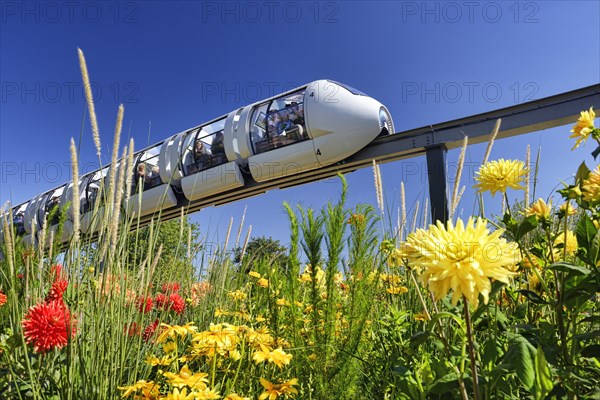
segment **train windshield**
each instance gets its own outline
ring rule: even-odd
[[[138,156],[135,168],[133,187],[133,193],[137,193],[139,190],[144,191],[158,186],[163,183],[160,176],[159,157],[162,143],[157,146],[144,151]]]
[[[347,90],[351,92],[352,94],[357,95],[368,96],[365,93],[353,87],[336,81],[331,80],[327,80],[330,82],[340,86]]]
[[[210,124],[188,131],[183,141],[182,163],[184,176],[188,176],[219,165],[223,164],[227,162],[224,145],[224,135],[225,117]]]
[[[104,192],[106,188],[106,184],[105,179],[110,168],[106,167],[100,171],[95,172],[91,177],[87,185],[85,192],[85,196],[82,200],[81,207],[81,213],[86,213],[93,210],[95,206],[97,201],[101,202],[97,206],[102,206],[104,202],[103,200],[106,196]]]
[[[250,136],[255,155],[261,153],[308,139],[308,136],[305,123],[304,108],[304,99],[305,89],[303,89],[262,104],[255,107],[251,119]]]

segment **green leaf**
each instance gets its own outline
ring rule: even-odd
[[[531,216],[525,218],[519,225],[515,233],[516,239],[516,241],[520,240],[526,234],[536,228],[538,224],[537,219],[535,215],[531,215]]]
[[[587,268],[572,264],[565,262],[559,262],[553,264],[548,267],[549,270],[555,270],[561,272],[567,272],[571,274],[578,275],[588,275],[591,271]]]
[[[550,370],[547,363],[543,349],[540,347],[538,347],[535,357],[535,379],[534,392],[536,400],[543,400],[546,396],[552,389],[554,385],[551,376]]]
[[[600,344],[592,344],[582,349],[581,354],[582,357],[590,358],[594,357],[595,358],[599,358],[600,360]]]
[[[589,175],[591,172],[585,163],[586,162],[582,162],[580,166],[579,166],[575,176],[576,180],[576,185],[580,185],[584,180],[588,179]]]
[[[540,296],[536,293],[532,291],[524,289],[517,290],[517,293],[518,292],[524,296],[530,301],[536,304],[547,304],[547,301],[546,301]]]
[[[441,395],[442,394],[446,394],[451,391],[459,388],[458,378],[455,373],[448,373],[448,374],[439,379],[430,386],[429,391],[430,393],[435,394]]]
[[[583,248],[588,255],[584,260],[595,265],[595,259],[590,259],[589,255],[592,251],[594,244],[594,240],[596,236],[598,231],[591,220],[588,215],[584,214],[578,223],[575,232],[579,248]]]
[[[435,325],[435,323],[439,320],[443,318],[449,318],[455,321],[458,325],[462,327],[463,323],[463,322],[459,317],[454,314],[450,312],[444,311],[442,311],[432,316],[432,318],[428,323],[428,330],[432,330]]]
[[[532,388],[534,384],[535,378],[534,357],[535,359],[536,350],[523,336],[518,335],[514,337],[505,357],[505,360],[516,373],[518,378],[526,388]]]
[[[427,340],[430,337],[431,333],[430,331],[422,331],[416,333],[410,338],[411,346],[417,346],[421,344]]]

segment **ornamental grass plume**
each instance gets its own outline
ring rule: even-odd
[[[74,335],[76,331],[70,312],[62,300],[54,300],[47,302],[43,302],[30,308],[22,322],[25,340],[29,344],[33,344],[35,352],[42,353],[55,349],[60,349],[66,345],[70,336]]]
[[[592,134],[596,129],[594,125],[595,114],[592,106],[588,111],[582,111],[576,123],[571,130],[573,134],[568,138],[572,138],[576,139],[575,144],[571,150],[573,150],[579,147],[581,143],[585,143]]]
[[[508,160],[500,159],[485,163],[480,168],[476,176],[477,184],[473,187],[480,193],[488,191],[494,196],[496,192],[505,193],[508,188],[524,191],[525,187],[521,185],[525,180],[528,173],[528,169],[522,161],[518,160]]]
[[[469,218],[465,225],[461,219],[457,220],[456,227],[450,220],[445,227],[439,220],[436,225],[430,225],[428,230],[419,229],[416,234],[412,234],[407,238],[408,256],[413,259],[408,261],[423,270],[419,278],[428,285],[437,299],[444,297],[449,290],[453,291],[452,302],[455,306],[462,296],[475,305],[478,305],[478,298],[481,294],[486,305],[491,288],[490,278],[507,283],[514,273],[504,267],[514,264],[520,260],[518,246],[514,243],[509,243],[501,236],[505,230],[499,229],[490,233],[485,220]]]
[[[78,48],[78,54],[82,76],[83,84],[85,92],[86,100],[88,106],[90,122],[92,129],[93,138],[97,153],[99,158],[101,154],[101,147],[99,131],[95,109],[92,91],[87,66],[84,54],[82,50]]]
[[[597,165],[593,172],[589,174],[588,178],[583,181],[582,188],[583,199],[590,203],[596,203],[600,202],[600,165]]]

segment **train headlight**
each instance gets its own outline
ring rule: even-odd
[[[381,107],[379,113],[379,115],[380,135],[385,135],[392,134],[394,133],[394,129],[392,119],[388,111],[383,107]]]

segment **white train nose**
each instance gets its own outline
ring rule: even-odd
[[[312,138],[316,155],[320,165],[325,166],[343,160],[364,147],[380,134],[388,134],[393,133],[393,123],[390,115],[386,108],[378,101],[351,87],[330,80],[322,80],[311,83],[308,87],[306,94],[306,109],[307,127]]]

